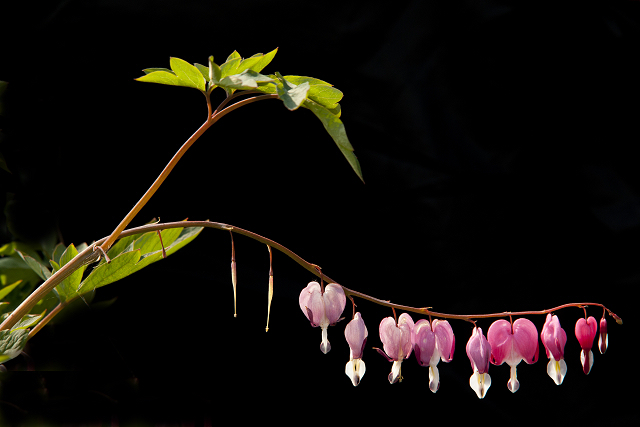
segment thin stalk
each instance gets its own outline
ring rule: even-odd
[[[36,334],[54,317],[68,304],[66,303],[60,303],[51,311],[30,331],[28,335],[28,339],[30,339]]]
[[[213,115],[209,116],[207,120],[183,145],[173,157],[155,181],[142,197],[125,217],[102,245],[100,245],[102,249],[105,253],[117,239],[121,233],[150,199],[168,176],[181,158],[193,144],[207,129],[221,118],[230,112],[245,105],[265,99],[273,98],[277,98],[277,95],[262,95],[240,101],[220,111],[216,111]],[[209,97],[207,99],[209,105]]]
[[[10,329],[14,325],[35,306],[35,304],[56,286],[81,266],[95,262],[100,259],[101,254],[106,254],[111,245],[119,238],[127,226],[157,190],[192,144],[213,124],[230,112],[245,105],[265,99],[277,98],[277,95],[263,95],[242,100],[220,111],[215,112],[181,147],[151,186],[142,197],[109,236],[91,245],[51,276],[35,290],[0,324],[0,330]]]
[[[247,230],[227,224],[208,221],[181,221],[176,222],[149,224],[129,229],[122,232],[120,238],[143,233],[173,228],[194,227],[212,228],[221,230],[225,230],[251,238],[283,253],[314,275],[330,283],[338,283],[325,274],[317,265],[308,262],[284,246],[272,240]],[[600,306],[614,318],[617,323],[622,324],[622,319],[602,304],[589,302],[570,303],[543,310],[533,311],[503,312],[484,314],[451,314],[432,311],[428,308],[413,307],[394,303],[376,298],[340,285],[348,298],[357,297],[384,306],[408,312],[448,319],[457,319],[471,322],[475,319],[492,318],[500,318],[512,316],[542,315],[554,312],[564,308],[573,307],[582,308],[588,306]],[[108,237],[99,240],[62,267],[58,273],[73,264],[78,264],[78,269],[82,264],[81,260],[86,258],[86,254],[93,246],[102,244]],[[7,329],[14,325],[28,310],[19,317],[12,323],[8,323],[9,319],[19,310],[19,306],[0,327],[0,330]],[[61,278],[51,285],[49,290],[54,287],[75,270],[71,270],[67,275]],[[34,306],[46,293],[46,292],[32,302]],[[39,289],[56,276],[57,274],[42,284]],[[51,313],[47,317],[56,315]]]

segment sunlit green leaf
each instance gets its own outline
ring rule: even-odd
[[[220,68],[214,61],[214,57],[210,55],[209,60],[209,76],[211,81],[215,83],[217,83],[222,77],[222,73]]]
[[[21,353],[27,341],[29,332],[26,328],[13,331],[5,330],[0,331],[0,364],[16,357]]]
[[[167,72],[174,75],[176,74],[171,70],[166,68],[148,68],[143,70],[143,71],[145,74],[149,74],[153,72],[160,71]]]
[[[283,101],[286,108],[292,111],[298,109],[307,96],[307,94],[310,88],[310,84],[307,82],[297,85],[287,81],[279,73],[275,73],[282,84],[276,86],[276,90],[279,98]]]
[[[179,58],[173,57],[170,60],[170,66],[184,86],[192,87],[200,90],[204,92],[206,90],[205,85],[205,80],[201,73],[195,66]]]
[[[319,85],[332,87],[333,85],[325,81],[316,78],[305,76],[292,75],[288,75],[283,77],[289,82],[298,85],[302,83],[307,82],[311,85]]]
[[[258,83],[264,83],[273,82],[273,79],[251,70],[244,70],[242,73],[225,77],[217,84],[221,87],[232,89],[239,89],[250,90],[258,87]]]
[[[324,107],[310,100],[306,100],[304,105],[314,113],[321,121],[326,130],[330,135],[353,169],[360,179],[364,182],[360,166],[358,160],[353,152],[354,150],[348,139],[344,125],[338,117]]]
[[[338,117],[342,116],[341,115],[341,107],[339,104],[334,108],[327,110]]]
[[[321,85],[311,85],[308,94],[308,98],[323,106],[328,109],[333,109],[337,107],[339,101],[343,98],[343,93],[339,90],[335,88],[329,86]]]
[[[237,74],[237,70],[242,60],[239,56],[229,60],[220,66],[221,72],[221,79],[222,79],[227,76]]]
[[[260,72],[272,61],[276,54],[278,50],[278,48],[277,48],[272,51],[266,54],[258,56],[259,60],[250,67],[250,69],[256,72]],[[255,58],[258,55],[254,55]]]
[[[210,78],[209,77],[209,67],[207,67],[201,64],[197,63],[194,64],[194,65],[200,72],[207,82],[209,82]]]
[[[135,79],[137,81],[169,85],[180,86],[184,86],[184,85],[178,76],[172,73],[164,71],[155,71]]]
[[[236,59],[241,59],[241,58],[240,54],[236,51],[234,50],[227,58],[225,62],[226,63]]]

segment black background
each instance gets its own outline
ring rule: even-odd
[[[464,348],[473,327],[464,321],[451,321],[457,340],[454,361],[440,364],[441,388],[435,395],[428,390],[428,372],[412,359],[404,363],[402,384],[388,385],[389,364],[371,348],[381,346],[377,324],[392,311],[362,300],[356,301],[370,332],[364,356],[368,371],[356,389],[343,372],[349,350],[342,333],[347,319],[328,331],[333,350],[326,356],[319,351],[320,330],[311,328],[297,305],[298,292],[314,277],[280,253],[274,253],[275,288],[269,332],[265,333],[269,254],[263,245],[238,235],[235,240],[238,269],[238,317],[234,319],[229,269],[230,245],[228,232],[208,230],[178,254],[97,292],[94,302],[117,300],[108,306],[77,304],[30,341],[25,355],[8,362],[0,380],[0,424],[209,425],[232,417],[233,423],[386,422],[524,422],[636,425],[639,417],[630,410],[638,349],[633,297],[640,280],[640,175],[637,167],[640,3],[634,1],[574,3],[468,1],[320,2],[108,1],[25,3],[17,9],[2,7],[0,79],[10,83],[4,98],[2,151],[13,175],[0,171],[16,235],[28,242],[56,229],[67,244],[93,241],[108,235],[158,175],[175,151],[206,119],[206,103],[198,91],[136,82],[145,67],[168,67],[170,56],[204,64],[210,54],[220,63],[236,48],[243,57],[280,48],[267,72],[316,76],[344,91],[342,118],[362,167],[366,185],[359,181],[317,119],[307,110],[288,112],[277,100],[254,103],[221,119],[191,149],[132,225],[160,217],[162,221],[210,219],[248,229],[285,245],[344,286],[393,302],[450,313],[480,313],[544,309],[571,302],[602,302],[626,321],[620,327],[609,317],[610,349],[603,357],[597,352],[591,374],[582,374],[573,326],[583,311],[572,307],[557,313],[569,338],[565,351],[569,374],[558,388],[547,375],[544,348],[536,365],[519,365],[520,390],[513,395],[507,390],[508,366],[491,367],[492,385],[484,401],[467,386],[471,370]],[[530,316],[540,331],[545,316]],[[590,308],[588,314],[600,319],[601,309]],[[489,319],[477,323],[486,332]],[[11,238],[4,226],[3,242]]]

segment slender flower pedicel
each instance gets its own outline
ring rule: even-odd
[[[491,350],[491,346],[485,337],[481,328],[474,327],[472,334],[466,346],[466,351],[471,363],[473,373],[469,381],[470,386],[481,400],[484,397],[491,384],[491,379],[488,371],[490,366]]]
[[[437,365],[440,360],[447,363],[452,360],[454,352],[455,340],[453,331],[448,321],[437,319],[430,324],[426,319],[420,319],[415,325],[411,334],[411,340],[416,359],[421,366],[429,367],[429,389],[434,393],[438,390],[440,385],[439,376]]]
[[[510,367],[510,378],[507,384],[510,391],[515,394],[519,387],[516,370],[517,365],[523,360],[528,364],[536,363],[538,356],[539,349],[537,338],[538,334],[534,324],[529,320],[525,318],[519,318],[512,324],[504,319],[497,320],[490,326],[487,335],[488,341],[491,346],[491,363],[495,365],[500,365],[505,361]]]
[[[346,296],[341,286],[334,283],[328,284],[323,291],[319,283],[312,281],[301,292],[299,298],[299,304],[303,312],[310,322],[313,327],[321,326],[322,330],[322,341],[320,347],[322,352],[326,354],[330,351],[331,347],[328,340],[327,329],[329,325],[334,325],[339,321],[346,304]]]
[[[345,373],[351,380],[354,386],[358,385],[366,370],[365,364],[362,358],[364,348],[368,334],[368,332],[360,313],[357,312],[345,328],[345,336],[350,348],[350,359],[345,368]]]
[[[393,362],[392,369],[388,377],[390,384],[402,381],[401,368],[402,361],[410,356],[412,350],[411,335],[414,323],[410,315],[406,313],[402,313],[399,318],[397,324],[393,317],[388,317],[382,320],[379,327],[379,333],[383,346],[384,351],[378,348],[375,349],[389,361]]]
[[[564,349],[567,339],[566,332],[561,327],[558,319],[556,315],[547,314],[546,320],[540,335],[543,344],[545,348],[546,354],[550,360],[547,366],[547,373],[557,385],[561,385],[566,374],[567,370],[566,364],[564,360]]]
[[[597,330],[597,322],[594,317],[590,316],[589,319],[581,318],[576,322],[575,330],[575,334],[582,348],[580,358],[584,373],[588,375],[593,365],[593,354],[591,350]]]

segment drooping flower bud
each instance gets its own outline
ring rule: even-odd
[[[603,354],[605,353],[608,347],[607,321],[606,320],[603,315],[600,321],[600,325],[599,323],[600,328],[599,339],[598,344],[600,353]]]
[[[476,393],[481,400],[485,396],[487,391],[491,384],[491,378],[488,373],[490,365],[491,347],[488,341],[484,336],[481,328],[474,327],[473,333],[466,346],[466,351],[471,363],[473,373],[469,381],[470,386]]]
[[[566,333],[561,327],[558,319],[556,315],[547,314],[546,320],[540,335],[547,355],[550,360],[547,366],[547,373],[554,381],[558,386],[562,383],[567,371],[566,364],[564,360],[564,349],[567,339]]]
[[[345,336],[350,348],[350,359],[345,368],[345,372],[350,378],[354,386],[358,385],[366,370],[365,364],[362,360],[363,351],[368,334],[368,332],[363,320],[359,312],[357,312],[352,320],[347,325],[345,328]]]

